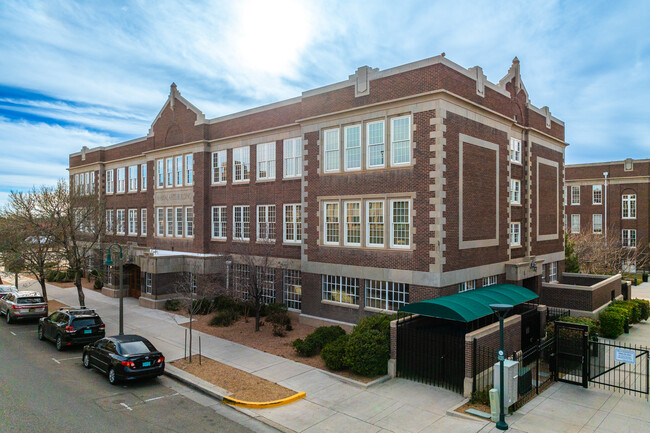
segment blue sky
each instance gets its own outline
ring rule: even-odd
[[[1,1],[0,8],[0,205],[6,202],[9,191],[24,190],[65,177],[69,153],[79,151],[83,145],[94,147],[144,136],[168,95],[170,82],[176,82],[181,93],[210,118],[297,96],[305,90],[344,80],[362,64],[384,69],[444,53],[449,59],[465,67],[482,66],[489,80],[496,83],[507,71],[514,56],[520,58],[522,77],[534,105],[550,107],[552,114],[566,122],[567,163],[650,157],[650,1],[606,1],[457,1],[449,2],[419,1],[205,1]]]

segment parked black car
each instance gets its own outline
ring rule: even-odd
[[[86,368],[94,367],[107,374],[110,383],[114,385],[117,381],[157,376],[162,375],[164,371],[165,359],[162,353],[157,350],[146,338],[136,335],[123,335],[104,338],[84,347],[82,358],[83,364]]]
[[[82,308],[61,308],[48,316],[40,319],[38,326],[38,338],[41,340],[47,339],[55,342],[57,350],[61,351],[68,346],[80,344],[87,344],[98,340],[105,337],[105,325],[95,310]]]

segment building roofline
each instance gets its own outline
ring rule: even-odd
[[[619,161],[598,162],[590,163],[570,164],[566,164],[564,168],[578,168],[585,167],[600,166],[604,166],[616,164],[624,164],[626,160],[621,160]],[[646,163],[650,162],[650,159],[632,159],[633,163]]]

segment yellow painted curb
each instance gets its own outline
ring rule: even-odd
[[[306,397],[306,392],[300,392],[296,394],[287,398],[273,401],[265,402],[251,402],[239,400],[233,398],[227,397],[223,397],[223,403],[235,406],[256,409],[268,408],[282,406],[288,404]]]

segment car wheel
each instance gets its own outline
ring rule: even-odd
[[[84,351],[82,358],[84,367],[87,368],[91,368],[89,354],[85,352]]]
[[[42,326],[38,326],[38,330],[37,332],[38,338],[39,340],[43,340],[44,338],[43,330]]]
[[[13,320],[12,319],[10,314],[8,310],[5,313],[6,317],[6,320],[7,324],[11,324]]]
[[[59,334],[56,338],[56,348],[58,351],[62,351],[64,349],[63,340],[62,342],[62,338]]]
[[[112,367],[109,371],[108,375],[108,379],[109,383],[114,385],[115,384],[117,383],[117,380],[115,371]]]

